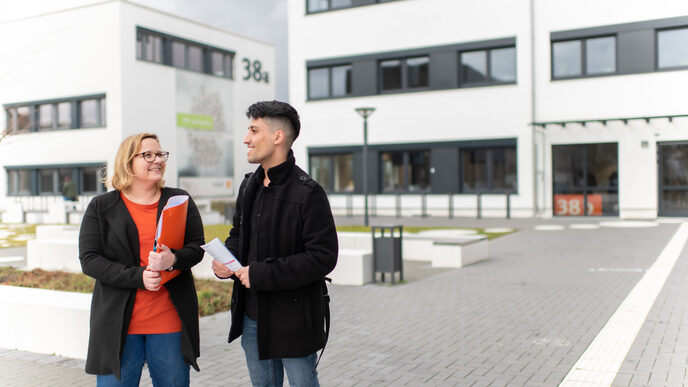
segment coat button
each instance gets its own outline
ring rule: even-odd
[[[300,180],[304,181],[308,178],[306,176],[300,176]]]

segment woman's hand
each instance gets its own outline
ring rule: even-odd
[[[152,251],[149,253],[147,269],[155,271],[161,271],[166,270],[173,266],[176,261],[176,257],[170,250],[167,246],[161,244],[157,246],[159,252]]]
[[[143,281],[145,289],[152,291],[158,291],[161,286],[161,273],[147,269],[143,271]]]

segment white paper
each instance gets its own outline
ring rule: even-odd
[[[214,238],[214,239],[207,243],[200,246],[213,257],[213,259],[224,265],[231,270],[235,272],[243,267],[235,257],[218,238]]]

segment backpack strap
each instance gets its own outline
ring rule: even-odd
[[[323,296],[323,300],[325,323],[326,333],[325,342],[323,346],[322,350],[317,360],[314,368],[313,373],[315,373],[318,365],[321,359],[325,349],[327,342],[329,338],[330,324],[330,308],[329,310],[330,297],[328,293],[327,286],[326,282],[332,282],[331,278],[327,277],[324,277],[324,281],[322,282]]]

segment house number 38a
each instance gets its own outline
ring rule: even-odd
[[[242,60],[244,71],[244,75],[242,79],[247,80],[253,79],[257,82],[261,82],[269,83],[269,76],[267,71],[262,71],[262,63],[258,60],[254,60],[252,61],[248,58],[243,58]]]

